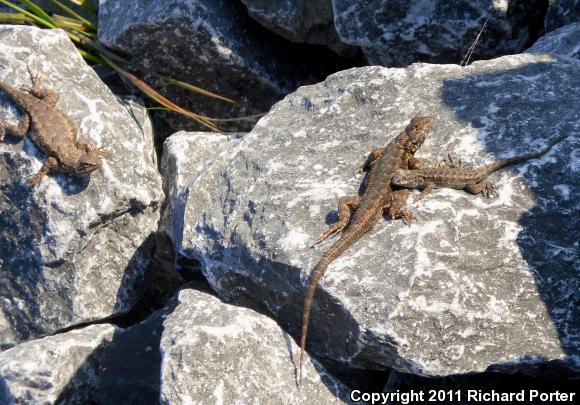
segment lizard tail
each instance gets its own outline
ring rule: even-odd
[[[308,327],[313,299],[319,282],[326,271],[330,263],[343,253],[353,242],[353,239],[358,239],[360,235],[352,233],[343,234],[343,235],[325,254],[313,270],[306,296],[304,304],[302,330],[299,363],[299,386],[302,380],[302,372],[304,360],[305,347],[306,343]]]
[[[545,148],[539,151],[507,159],[501,160],[491,165],[489,173],[491,173],[504,167],[512,164],[524,161],[541,157],[546,154],[557,144],[564,139],[568,137],[568,135],[561,135],[553,141]]]

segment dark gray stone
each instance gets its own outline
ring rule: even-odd
[[[325,45],[341,55],[346,56],[351,56],[356,52],[356,48],[341,42],[334,27],[334,18],[331,0],[319,0],[315,1],[307,0],[241,0],[248,9],[250,16],[258,21],[267,28],[293,42]]]
[[[414,62],[445,63],[459,64],[477,36],[487,18],[488,23],[480,38],[471,60],[487,59],[507,54],[522,52],[532,39],[535,25],[540,25],[544,16],[540,0],[525,1],[481,0],[463,0],[450,2],[443,0],[372,0],[361,2],[354,2],[350,0],[332,0],[334,8],[335,24],[339,36],[342,42],[362,48],[370,63],[388,66],[404,66]]]
[[[143,76],[163,94],[179,105],[211,117],[230,118],[266,112],[274,102],[299,85],[322,77],[316,60],[300,60],[288,48],[286,43],[273,37],[261,26],[247,17],[241,4],[224,0],[110,0],[100,2],[99,23],[99,39],[110,47],[129,55],[135,63],[169,77],[184,81],[238,101],[239,105],[227,103],[168,86],[150,76]],[[197,128],[190,119],[172,113],[159,115],[174,129]],[[251,128],[256,120],[231,123],[221,123],[220,128]]]
[[[195,290],[184,290],[179,293],[178,305],[163,323],[163,334],[161,340],[162,365],[161,372],[161,404],[204,403],[266,403],[289,404],[303,403],[320,404],[348,402],[348,389],[328,373],[316,360],[306,361],[304,377],[300,389],[296,384],[298,346],[272,319],[248,309],[222,303],[218,298]]]
[[[555,30],[543,36],[530,48],[525,52],[530,53],[548,53],[568,56],[580,59],[580,22],[572,24],[570,24]]]
[[[38,170],[46,157],[27,136],[22,143],[8,137],[0,146],[0,313],[0,344],[7,345],[74,325],[128,311],[139,298],[144,274],[149,267],[163,193],[152,140],[152,127],[144,107],[132,101],[122,103],[100,82],[95,74],[83,61],[74,46],[62,31],[19,26],[2,26],[0,30],[0,65],[4,67],[0,79],[16,87],[31,87],[27,67],[44,77],[44,86],[60,93],[58,107],[72,118],[82,136],[89,138],[95,145],[106,147],[114,156],[100,170],[85,178],[63,173],[48,176],[33,190],[24,183]],[[14,122],[21,118],[21,112],[6,94],[1,94],[0,119]]]
[[[549,5],[545,19],[545,29],[547,33],[563,26],[580,21],[580,0],[549,0]]]
[[[103,324],[89,326],[84,328],[27,342],[0,353],[0,404],[42,404],[65,403],[72,404],[88,403],[93,391],[99,384],[102,367],[102,357],[113,337],[120,330],[112,325]]]
[[[455,190],[439,190],[414,209],[419,220],[409,228],[400,222],[381,222],[330,266],[316,294],[308,344],[311,353],[359,368],[386,369],[431,376],[483,371],[487,369],[542,375],[559,367],[578,373],[579,327],[574,309],[579,297],[578,216],[579,177],[577,167],[580,60],[550,55],[525,54],[477,62],[466,68],[455,66],[415,65],[403,70],[369,67],[337,73],[318,85],[302,87],[274,106],[252,131],[194,179],[181,199],[183,226],[174,220],[172,233],[181,237],[175,248],[180,255],[201,261],[203,274],[223,299],[272,314],[284,328],[299,336],[304,294],[313,267],[333,242],[332,238],[313,250],[309,246],[336,217],[337,198],[355,194],[361,182],[351,174],[372,148],[388,143],[414,115],[435,114],[439,124],[417,156],[432,161],[440,161],[449,152],[475,167],[509,155],[539,150],[560,133],[571,134],[546,157],[492,175],[499,185],[500,199],[490,201]]]

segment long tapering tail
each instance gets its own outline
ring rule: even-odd
[[[501,160],[497,162],[490,165],[487,172],[492,173],[502,168],[512,164],[524,161],[541,157],[546,154],[558,143],[564,139],[568,137],[568,135],[561,135],[553,141],[545,148],[539,151],[511,158]]]
[[[305,349],[308,327],[313,299],[319,282],[326,271],[330,263],[343,253],[354,241],[361,236],[355,232],[347,232],[327,251],[315,267],[312,273],[304,303],[303,318],[301,340],[299,364],[299,385],[302,380],[302,373]]]

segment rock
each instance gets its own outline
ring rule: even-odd
[[[100,2],[99,21],[99,39],[111,48],[131,56],[134,63],[172,78],[184,81],[221,95],[239,101],[238,106],[167,86],[150,77],[146,79],[174,102],[193,111],[210,117],[229,118],[249,115],[267,111],[274,102],[303,83],[318,80],[328,72],[320,70],[321,61],[298,56],[286,43],[272,36],[261,26],[247,17],[241,4],[224,0],[170,0],[160,1],[138,0],[111,0]],[[159,115],[167,121],[171,127],[176,129],[193,128],[192,121],[174,113]],[[228,124],[223,122],[219,127],[230,130],[250,129],[255,121],[242,121]]]
[[[100,379],[102,354],[119,329],[111,325],[99,324],[24,343],[0,353],[0,403],[7,404],[87,403]]]
[[[348,391],[341,383],[325,372],[324,368],[316,361],[306,361],[304,378],[300,389],[296,386],[297,360],[298,347],[292,340],[273,320],[251,310],[224,304],[214,297],[194,290],[182,290],[179,295],[179,303],[174,311],[165,319],[161,345],[162,362],[161,377],[161,403],[166,404],[192,403],[196,401],[200,403],[278,403],[283,404],[306,403],[319,404],[347,402]]]
[[[580,21],[555,30],[543,36],[530,48],[525,52],[530,53],[548,53],[560,55],[564,55],[580,59]]]
[[[562,26],[580,21],[580,0],[549,0],[549,4],[545,19],[545,29],[547,33]]]
[[[190,194],[196,194],[198,190],[190,188],[200,174],[217,161],[222,164],[227,155],[234,146],[238,144],[243,134],[228,137],[211,133],[182,131],[170,136],[164,143],[161,161],[161,170],[164,181],[164,192],[167,197],[159,227],[162,240],[168,239],[169,243],[166,249],[175,253],[174,262],[171,266],[181,267],[180,263],[188,263],[188,256],[181,253],[181,247],[183,236],[184,209]]]
[[[341,42],[334,27],[334,18],[331,0],[318,1],[298,0],[278,0],[274,1],[254,0],[241,0],[247,8],[250,16],[272,31],[293,42],[325,45],[337,53],[344,56],[351,56],[356,52],[356,48]]]
[[[414,62],[447,63],[459,64],[482,28],[484,21],[488,20],[471,60],[488,59],[502,55],[522,52],[535,38],[535,26],[541,26],[545,8],[541,7],[542,1],[536,0],[514,5],[515,2],[480,0],[443,1],[401,0],[376,0],[361,2],[353,2],[349,0],[332,0],[333,4],[336,30],[342,42],[356,46],[360,46],[371,64],[378,64],[386,66],[404,66]]]
[[[117,334],[114,339],[103,353],[101,362],[102,371],[91,403],[104,404],[139,404],[159,403],[152,400],[160,398],[160,377],[161,365],[160,342],[163,329],[162,325],[164,320],[175,308],[175,299],[170,304],[150,316],[142,322],[134,325]]]
[[[144,274],[149,267],[159,215],[158,207],[163,197],[152,139],[152,126],[143,107],[133,102],[121,103],[98,79],[92,70],[84,64],[75,48],[62,31],[12,26],[0,27],[0,65],[4,67],[0,79],[17,87],[30,87],[31,83],[26,67],[43,76],[45,87],[60,92],[59,108],[71,117],[82,134],[97,145],[106,147],[114,156],[101,169],[85,179],[64,173],[49,176],[33,189],[24,184],[40,167],[46,157],[27,136],[22,143],[8,137],[0,146],[0,239],[0,344],[8,346],[18,341],[51,333],[60,329],[128,311],[139,298]],[[21,112],[7,95],[2,93],[0,115],[2,122],[15,122],[21,118]]]
[[[559,133],[571,134],[545,158],[495,173],[501,198],[491,201],[456,190],[439,190],[414,209],[419,221],[409,227],[400,222],[382,221],[330,266],[316,294],[309,334],[309,352],[350,366],[369,369],[393,368],[402,372],[434,376],[490,370],[546,375],[555,370],[578,372],[579,326],[574,317],[574,304],[580,290],[577,263],[578,218],[568,214],[578,210],[579,178],[574,150],[578,147],[578,89],[580,85],[580,60],[529,53],[473,63],[467,68],[455,66],[414,65],[404,70],[369,67],[339,72],[318,85],[302,87],[275,106],[240,143],[196,177],[180,201],[184,228],[170,231],[179,236],[179,254],[201,261],[203,273],[222,299],[273,315],[285,329],[299,336],[304,295],[312,269],[335,240],[331,239],[311,250],[310,245],[336,217],[337,198],[355,194],[361,182],[351,174],[371,150],[390,141],[414,115],[435,114],[438,125],[417,156],[433,162],[443,159],[448,152],[475,167],[509,155],[538,151]]]

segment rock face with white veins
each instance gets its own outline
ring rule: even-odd
[[[544,14],[541,0],[524,1],[480,0],[461,0],[457,1],[433,0],[372,0],[361,2],[354,2],[350,0],[332,0],[334,9],[335,26],[341,40],[345,43],[356,46],[360,46],[371,64],[378,64],[386,66],[404,66],[414,62],[447,63],[459,64],[487,19],[487,24],[479,40],[473,56],[470,60],[486,59],[519,52],[525,49],[533,38],[536,25],[541,26]]]
[[[273,103],[301,84],[323,79],[327,73],[315,55],[301,57],[293,52],[289,43],[273,36],[258,23],[247,17],[243,5],[227,0],[100,0],[98,39],[113,49],[132,56],[133,63],[167,76],[190,83],[239,102],[232,104],[185,91],[175,86],[169,86],[153,77],[143,76],[163,94],[179,105],[210,117],[229,118],[249,115],[267,111]],[[159,114],[175,129],[193,128],[191,119],[171,113]],[[221,128],[250,128],[255,121],[241,121],[233,123],[221,123]]]
[[[332,0],[242,0],[248,11],[250,16],[258,21],[267,28],[294,42],[325,45],[339,54],[346,56],[354,54],[357,49],[340,41],[334,26],[334,20],[332,4]]]
[[[565,57],[525,54],[474,63],[468,67],[417,64],[404,69],[369,67],[339,72],[318,85],[302,87],[277,104],[245,138],[187,184],[192,193],[182,195],[183,228],[168,231],[182,236],[175,249],[182,255],[201,261],[204,274],[223,299],[267,311],[297,336],[301,324],[303,299],[310,272],[333,239],[312,250],[309,246],[335,218],[338,197],[356,194],[360,181],[351,174],[373,148],[388,143],[414,115],[431,114],[438,118],[438,125],[416,156],[433,162],[441,159],[446,152],[462,157],[466,165],[478,166],[511,155],[536,151],[561,132],[571,135],[544,158],[494,173],[501,196],[496,200],[487,200],[455,190],[439,190],[414,208],[419,221],[409,227],[399,222],[382,221],[330,266],[315,297],[308,347],[312,353],[357,367],[376,369],[392,367],[400,371],[425,375],[445,375],[490,369],[542,374],[558,367],[578,371],[579,333],[573,307],[579,294],[578,219],[572,213],[578,211],[579,178],[577,157],[573,154],[579,143],[577,114],[580,61]]]
[[[303,381],[300,390],[296,384],[296,359],[299,348],[285,332],[271,319],[246,308],[241,308],[222,303],[219,299],[195,290],[182,290],[179,295],[177,308],[165,319],[160,351],[162,355],[161,386],[161,404],[194,403],[274,403],[285,404],[308,403],[316,404],[339,403],[348,403],[348,389],[334,378],[316,361],[307,362]]]
[[[4,25],[0,30],[0,79],[16,87],[31,87],[27,67],[44,78],[43,85],[61,94],[58,107],[74,121],[80,134],[112,153],[112,158],[105,161],[102,169],[82,178],[64,172],[48,176],[33,190],[24,183],[39,170],[45,157],[28,137],[19,142],[8,137],[0,145],[0,298],[0,345],[9,345],[77,324],[103,318],[128,311],[140,297],[143,276],[151,263],[151,252],[159,218],[159,206],[163,197],[152,140],[152,126],[143,107],[131,102],[123,104],[103,85],[93,71],[82,60],[74,46],[62,31]],[[4,122],[18,122],[23,114],[3,92],[0,96],[0,119]]]
[[[92,393],[99,382],[103,353],[119,329],[111,325],[101,324],[31,341],[0,353],[0,403],[7,404],[88,403]]]
[[[580,22],[567,25],[550,32],[542,37],[531,47],[525,52],[529,53],[548,53],[558,55],[564,55],[580,59]]]

